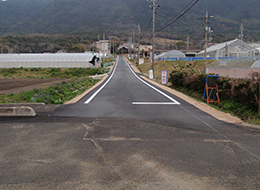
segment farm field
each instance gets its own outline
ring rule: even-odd
[[[24,91],[28,91],[34,89],[34,88],[43,89],[43,88],[51,86],[65,80],[69,80],[68,79],[54,78],[45,79],[39,78],[34,78],[32,79],[0,79],[0,95],[6,95],[12,93],[16,94]]]

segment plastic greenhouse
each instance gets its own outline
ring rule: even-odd
[[[175,58],[184,58],[186,57],[184,53],[180,51],[176,50],[172,50],[158,55],[156,57],[155,55],[155,59],[154,57],[155,61],[159,61],[160,59]]]
[[[76,68],[81,68],[94,67],[93,63],[89,62],[94,60],[97,56],[91,53],[59,53],[57,54],[0,54],[0,68],[14,68],[12,67],[18,68],[22,67],[27,68]]]
[[[260,67],[260,60],[257,61],[250,67],[253,68],[259,69]]]

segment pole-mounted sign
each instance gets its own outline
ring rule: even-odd
[[[166,86],[167,82],[167,72],[168,71],[165,70],[161,71],[161,84],[165,84]]]
[[[149,79],[153,79],[154,78],[153,75],[153,70],[149,70]]]

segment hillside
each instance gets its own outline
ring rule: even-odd
[[[89,32],[93,31],[100,32],[105,32],[111,35],[123,36],[131,34],[137,23],[140,23],[144,34],[151,27],[150,22],[151,21],[152,11],[149,7],[150,3],[145,0],[46,0],[8,0],[0,2],[0,35],[13,34],[30,34],[34,33],[47,34],[85,32]],[[188,36],[196,40],[203,38],[204,21],[199,18],[204,16],[207,9],[210,15],[214,15],[214,19],[209,22],[214,31],[214,39],[221,41],[221,39],[234,38],[238,36],[239,28],[242,21],[245,28],[245,38],[249,40],[260,40],[260,36],[258,34],[260,30],[260,13],[258,10],[260,6],[260,1],[256,0],[200,0],[191,10],[175,23],[157,33],[158,36],[172,38],[180,38],[184,39]],[[174,18],[191,0],[166,0],[162,1],[158,0],[159,8],[157,11],[157,17],[156,28],[158,29],[166,23]]]

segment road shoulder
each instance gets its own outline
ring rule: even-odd
[[[190,104],[203,111],[221,121],[234,124],[244,125],[243,121],[237,117],[234,116],[228,113],[225,113],[221,111],[217,110],[206,104],[202,102],[199,102],[191,98],[184,94],[173,89],[158,83],[143,76],[141,76],[141,78],[154,85],[176,96],[189,103]],[[126,59],[130,65],[133,70],[137,73],[142,73],[131,63],[130,63],[128,59]],[[260,126],[255,128],[259,128],[260,130]],[[249,126],[247,125],[245,125],[245,126]],[[251,125],[252,127],[254,126],[252,125]]]

